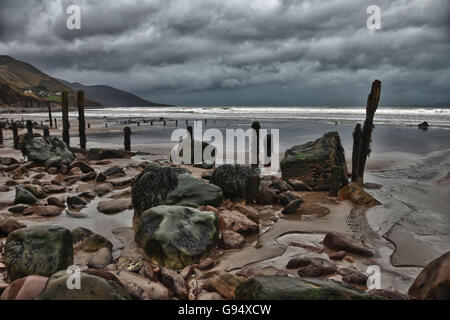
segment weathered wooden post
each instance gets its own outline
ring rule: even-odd
[[[334,166],[331,171],[331,179],[329,195],[333,197],[337,197],[340,186],[340,183],[344,174],[343,167],[341,166]]]
[[[164,120],[163,122],[164,128],[166,125],[166,120]]]
[[[193,128],[192,126],[188,126],[187,129],[188,133],[189,131],[190,137],[189,137],[192,141],[193,139]]]
[[[150,125],[153,126],[153,121],[150,121]]]
[[[1,123],[0,126],[0,145],[3,145],[3,127]]]
[[[54,122],[54,126],[56,130],[58,128],[57,124],[57,120],[55,117]]]
[[[69,121],[69,105],[68,92],[64,91],[63,93],[62,91],[62,101],[61,105],[62,109],[62,114],[63,130],[62,134],[63,140],[67,145],[69,148],[70,144]]]
[[[205,128],[207,125],[207,119],[204,119],[205,124]]]
[[[188,120],[185,120],[186,124],[186,126],[190,125],[188,124]]]
[[[77,94],[78,115],[79,129],[80,149],[86,149],[86,139],[85,126],[86,128],[84,110],[85,106],[84,91],[78,91]]]
[[[49,132],[49,128],[48,126],[44,126],[43,131],[43,135],[44,137],[48,137],[50,136]]]
[[[266,151],[265,153],[268,159],[271,159],[272,153],[272,134],[268,134],[266,138]],[[266,163],[264,160],[265,166],[270,167],[271,165],[271,161]]]
[[[353,142],[352,163],[352,175],[351,180],[352,182],[356,182],[358,181],[359,169],[360,156],[361,134],[361,124],[358,123],[355,127],[354,131],[353,132]]]
[[[27,120],[26,123],[27,133],[31,135],[33,135],[33,122],[31,120]]]
[[[89,130],[91,127],[90,123],[87,123],[89,124],[87,125]]]
[[[140,122],[138,120],[137,125],[139,128],[140,126]]]
[[[260,148],[259,142],[260,144],[259,135],[259,131],[261,128],[260,122],[256,121],[254,122],[253,122],[251,127],[254,131],[255,129],[256,137],[256,160],[256,164],[251,164],[252,168],[258,168],[259,164],[259,146]],[[254,145],[252,148],[251,152],[253,152]]]
[[[364,181],[364,174],[367,157],[371,154],[371,150],[372,132],[374,128],[373,120],[376,110],[377,110],[380,97],[381,89],[381,83],[379,80],[375,80],[372,84],[371,92],[368,97],[366,108],[366,117],[362,131],[361,136],[360,156],[358,170],[359,170],[358,177],[358,184],[363,185]]]
[[[124,149],[127,151],[131,151],[131,141],[130,137],[131,135],[131,131],[130,127],[125,127],[124,130]]]
[[[178,120],[175,120],[175,126],[178,127]]]
[[[11,127],[13,134],[13,148],[17,150],[18,148],[19,150],[18,133],[17,123],[13,122]]]
[[[48,103],[48,109],[49,123],[51,128],[53,127],[52,112],[51,107],[51,103]]]

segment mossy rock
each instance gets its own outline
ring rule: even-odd
[[[72,236],[74,247],[77,250],[88,252],[94,252],[99,250],[104,247],[112,251],[113,246],[111,242],[104,237],[98,234],[94,233],[88,229],[81,227],[72,230]]]
[[[154,263],[174,269],[180,269],[188,265],[198,263],[201,259],[206,257],[217,245],[219,237],[219,231],[218,218],[214,213],[205,211],[199,211],[193,208],[178,206],[158,206],[145,211],[141,217],[135,235],[135,242],[143,249],[145,253]]]
[[[17,230],[9,234],[4,248],[5,254],[5,262],[8,272],[8,277],[13,280],[30,275],[50,276],[60,270],[64,270],[73,263],[73,247],[72,236],[69,230],[63,227],[55,226],[35,226]]]
[[[55,158],[61,158],[60,162],[68,163],[72,162],[75,158],[74,154],[72,153],[64,142],[56,137],[34,137],[30,135],[25,135],[24,139],[21,144],[21,150],[23,155],[27,157],[29,161],[33,161],[40,165],[45,165],[48,159]]]
[[[236,299],[241,300],[378,300],[384,298],[367,293],[349,285],[332,280],[317,278],[304,278],[276,276],[258,276],[239,285],[235,292]]]

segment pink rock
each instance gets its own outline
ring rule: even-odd
[[[36,275],[31,275],[14,281],[8,286],[0,297],[0,300],[33,300],[44,288],[49,278]]]

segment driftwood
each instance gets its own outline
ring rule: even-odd
[[[70,140],[69,125],[70,127],[69,118],[69,108],[68,93],[64,91],[63,93],[62,91],[62,101],[61,105],[62,109],[62,114],[63,130],[62,134],[63,140],[67,145],[69,148],[70,146]]]
[[[360,134],[358,134],[357,127],[355,128],[356,136],[361,141],[354,141],[354,146],[353,155],[357,154],[356,159],[352,160],[353,164],[357,163],[355,169],[352,168],[352,181],[357,181],[358,185],[363,185],[364,181],[364,173],[367,159],[371,152],[372,132],[375,127],[373,123],[374,116],[377,109],[380,97],[381,89],[381,83],[379,80],[375,80],[372,84],[371,92],[368,97],[366,108],[366,117],[363,128]],[[353,175],[357,172],[357,176],[353,176]],[[357,150],[354,150],[356,146]],[[355,132],[354,135],[355,138]]]
[[[78,117],[79,125],[79,130],[80,148],[82,149],[86,149],[86,139],[85,126],[86,128],[84,110],[85,106],[84,91],[78,91],[77,94]]]

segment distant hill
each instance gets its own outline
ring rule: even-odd
[[[166,105],[152,102],[141,98],[131,93],[114,88],[109,86],[103,85],[86,86],[76,82],[75,83],[71,83],[61,79],[56,79],[60,82],[74,90],[83,90],[87,96],[91,98],[100,103],[102,107],[133,107],[156,106],[168,106]]]

